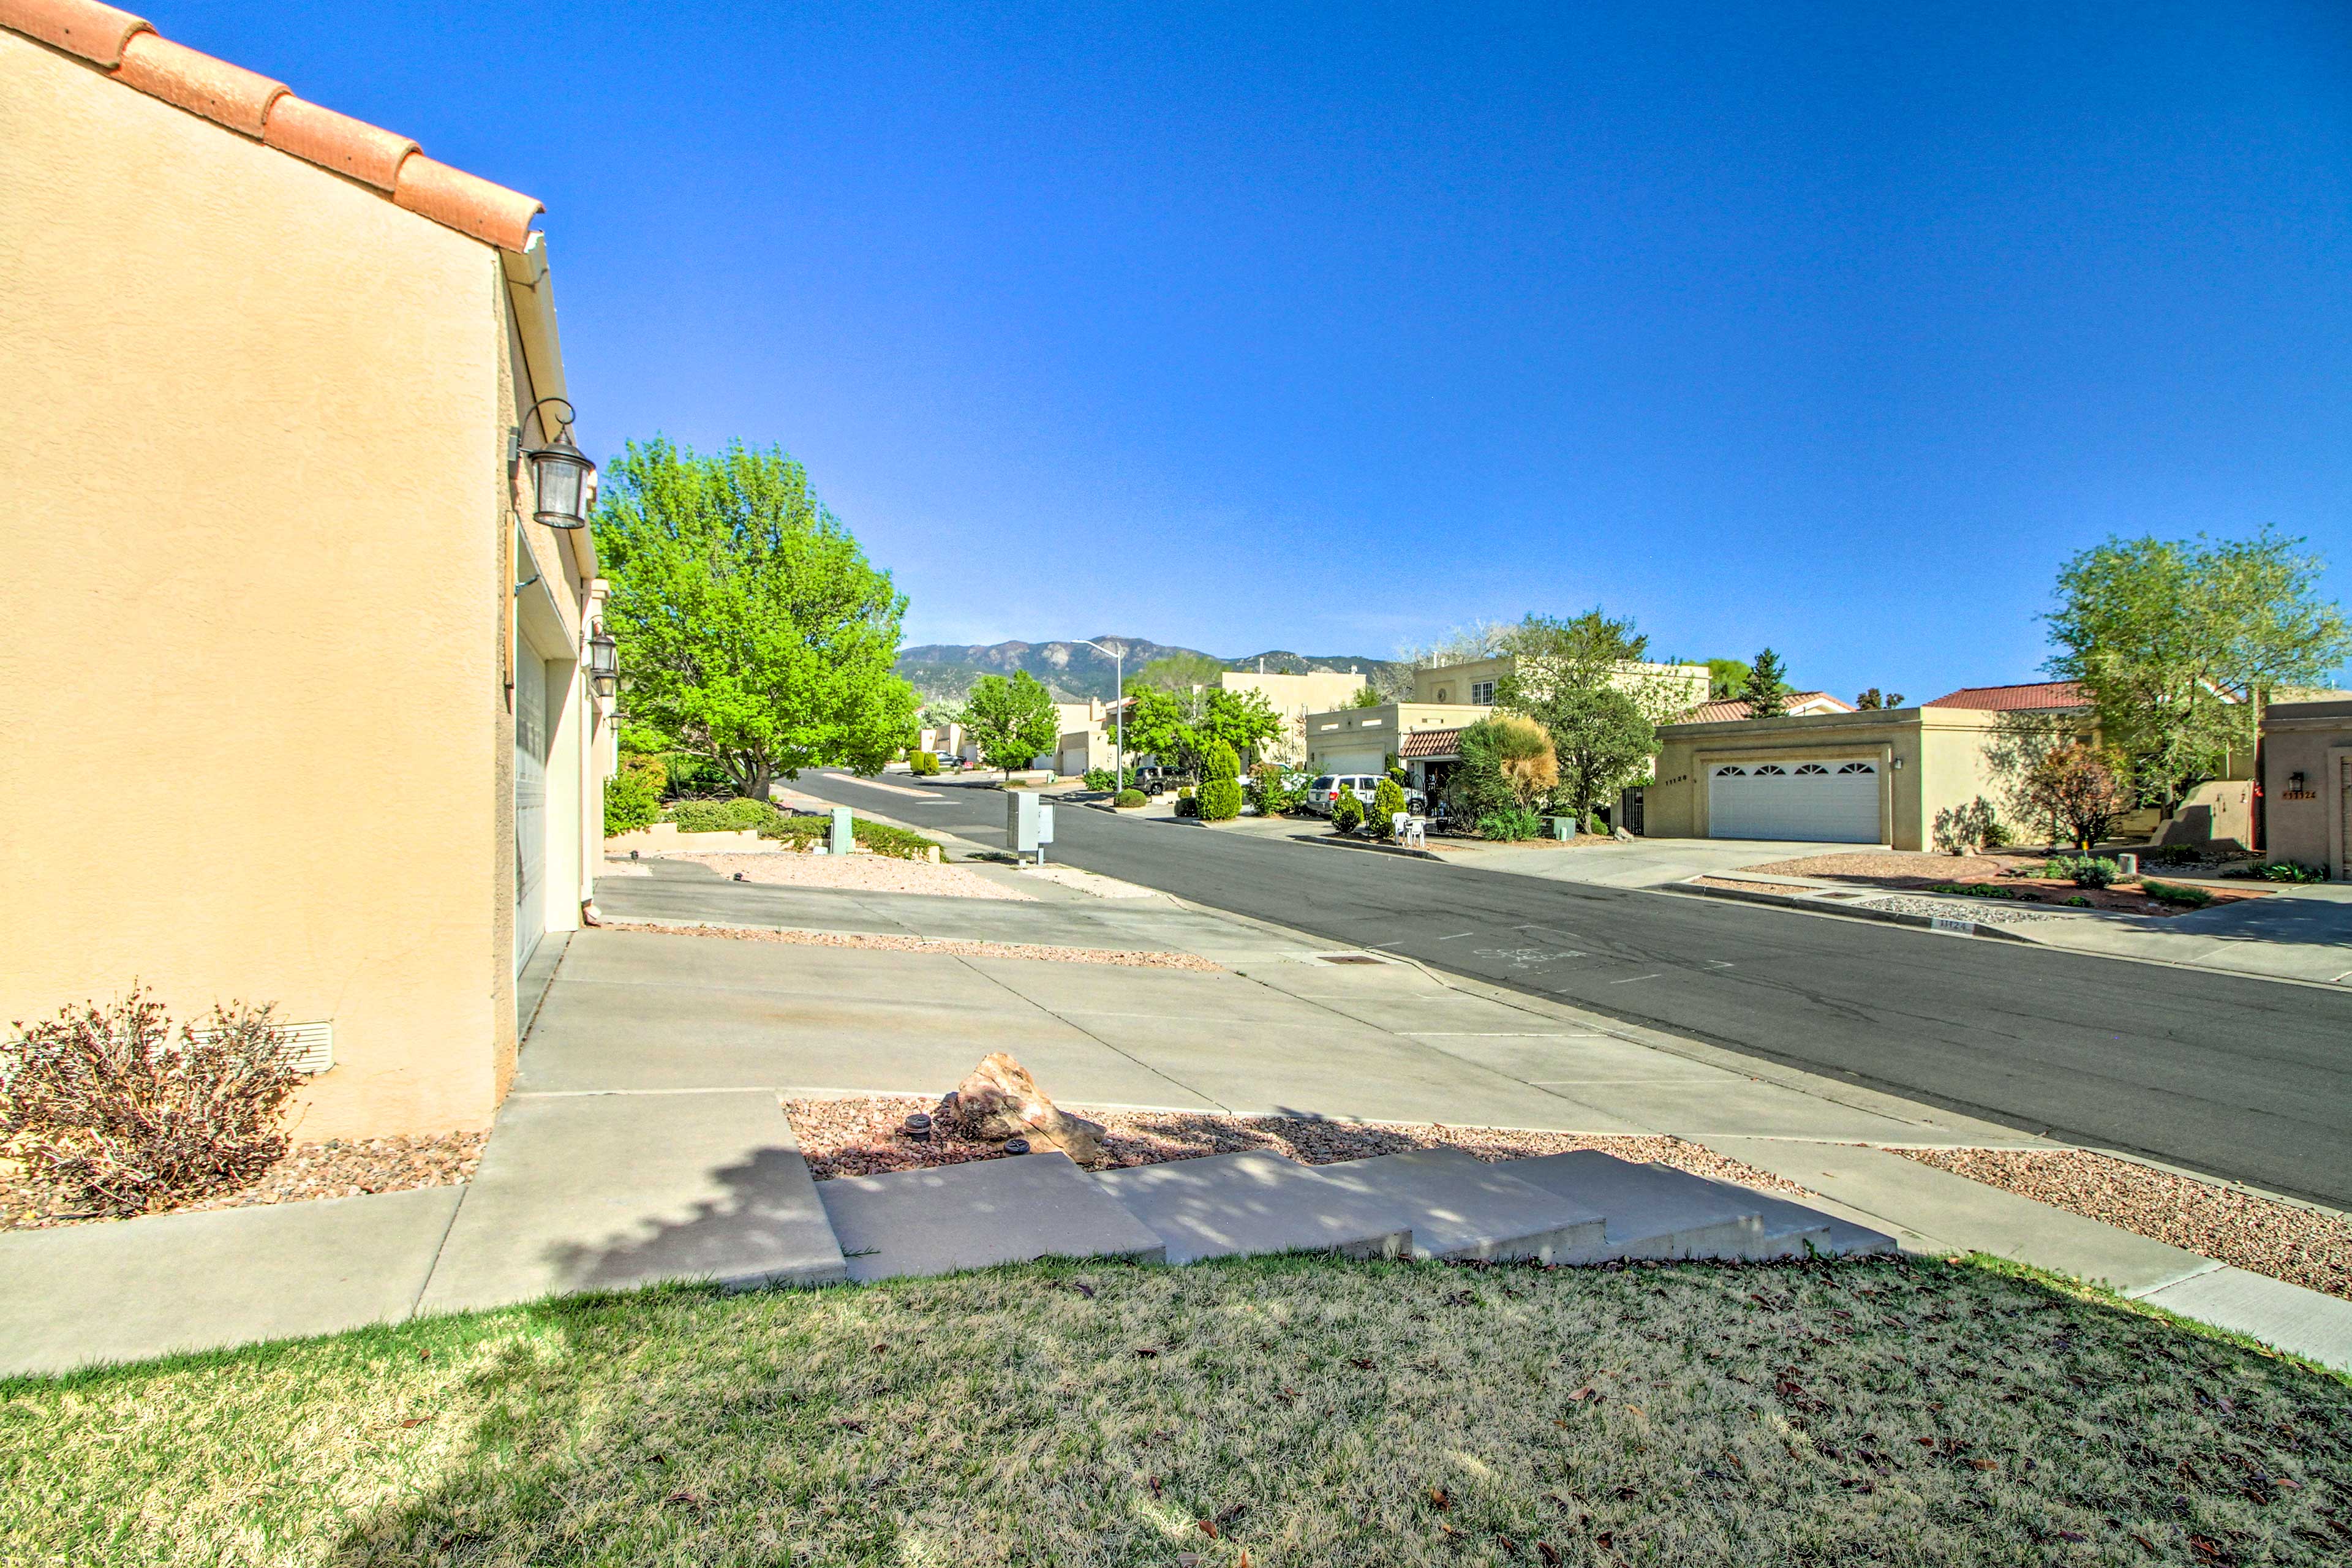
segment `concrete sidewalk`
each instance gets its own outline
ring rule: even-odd
[[[667,921],[1197,952],[1224,966],[1223,973],[594,929],[575,933],[548,979],[510,1094],[477,1179],[467,1187],[0,1235],[0,1374],[327,1331],[429,1311],[682,1278],[747,1283],[839,1279],[844,1258],[778,1103],[783,1095],[943,1092],[990,1049],[1010,1049],[1066,1104],[1680,1135],[1789,1177],[1832,1200],[1822,1207],[1936,1251],[1977,1247],[2086,1277],[2338,1365],[2352,1366],[2352,1304],[2279,1286],[1862,1145],[2041,1145],[2009,1129],[1367,952],[1332,953],[1297,933],[1163,901],[1098,899],[1064,888],[1033,904],[828,892],[731,883],[698,867],[603,882],[602,907]]]

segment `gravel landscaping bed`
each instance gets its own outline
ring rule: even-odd
[[[1983,924],[2014,924],[2061,919],[2055,914],[1995,900],[1935,899],[1897,895],[1860,901],[1852,907],[1891,912],[1966,920]]]
[[[749,882],[868,891],[1015,901],[1034,901],[1034,896],[1020,889],[993,883],[963,868],[878,855],[824,856],[793,853],[688,854],[669,858],[702,865],[730,878],[739,873]]]
[[[1438,1146],[1454,1147],[1490,1161],[1592,1148],[1635,1163],[1662,1163],[1709,1177],[1792,1196],[1812,1195],[1800,1185],[1672,1136],[1611,1136],[1433,1124],[1331,1121],[1281,1116],[1241,1117],[1193,1112],[1098,1110],[1064,1106],[1107,1126],[1106,1147],[1115,1165],[1132,1166],[1255,1150],[1282,1153],[1307,1164],[1320,1164]],[[918,1142],[904,1134],[902,1124],[909,1111],[937,1111],[937,1097],[881,1095],[838,1099],[786,1100],[784,1109],[813,1175],[821,1180],[1002,1157],[1002,1145],[958,1138],[935,1126],[929,1142]]]
[[[1745,870],[1765,874],[1861,881],[1886,887],[1970,880],[1991,880],[2027,860],[1983,856],[1958,857],[1918,852],[1868,850],[1809,856],[1746,867]],[[2039,864],[2043,858],[2037,855],[2029,863]]]
[[[1895,1149],[1907,1158],[2248,1270],[2352,1300],[2352,1221],[2250,1193],[2205,1183],[2116,1157],[2083,1150]]]
[[[1208,973],[1225,973],[1222,966],[1189,952],[1146,950],[1111,950],[960,939],[933,939],[887,933],[868,933],[799,929],[778,929],[712,924],[680,924],[607,918],[602,922],[608,928],[656,933],[779,942],[784,944],[910,952],[934,952],[954,956],[1023,959],[1054,962],[1172,969]]]
[[[360,1195],[463,1184],[474,1174],[489,1133],[479,1131],[441,1135],[299,1143],[249,1185],[158,1212],[215,1210]],[[74,1199],[26,1178],[13,1163],[0,1162],[0,1232],[107,1222],[113,1216],[87,1215]]]
[[[2096,910],[2168,917],[2192,912],[2191,908],[2150,898],[2131,882],[2103,889],[2085,889],[2068,879],[2046,879],[2030,874],[2045,866],[2048,858],[2041,853],[1958,857],[1915,852],[1874,850],[1811,856],[1743,868],[1747,871],[1769,875],[1797,876],[1858,884],[1898,892],[1931,889],[1948,883],[1983,883],[1996,885],[2020,903],[2070,904]],[[2262,890],[2206,888],[2207,907],[2265,894]],[[2149,875],[2158,883],[2166,879],[2160,868],[2150,867]],[[1998,900],[1969,899],[1970,907]],[[1992,923],[2010,923],[1996,917],[1979,916]]]

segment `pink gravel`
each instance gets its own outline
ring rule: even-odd
[[[931,939],[895,934],[707,924],[685,925],[607,918],[603,924],[620,930],[814,946],[908,952],[929,952],[965,957],[1004,958],[1172,969],[1208,973],[1225,973],[1221,966],[1192,953],[1145,950],[1110,950],[959,939]]]
[[[464,1184],[474,1174],[489,1133],[479,1131],[441,1135],[328,1141],[297,1144],[247,1186],[156,1212],[215,1210],[368,1194]],[[26,1179],[13,1163],[0,1161],[0,1232],[109,1222],[113,1216],[86,1215],[72,1197]]]
[[[855,890],[1012,901],[1035,901],[1033,894],[987,880],[964,868],[881,855],[823,856],[788,852],[703,854],[672,857],[703,865],[730,878],[740,871],[748,882]]]
[[[1440,1146],[1461,1149],[1488,1162],[1591,1148],[1632,1162],[1665,1163],[1695,1173],[1795,1197],[1811,1196],[1806,1188],[1672,1136],[1610,1136],[1480,1127],[1326,1121],[1280,1116],[1241,1117],[1192,1112],[1098,1110],[1066,1105],[1065,1109],[1105,1124],[1108,1166],[1133,1166],[1257,1149],[1283,1154],[1311,1165]],[[910,1111],[937,1112],[938,1097],[879,1095],[785,1100],[784,1109],[812,1173],[819,1180],[963,1163],[1002,1156],[1001,1145],[957,1137],[936,1125],[928,1142],[916,1142],[903,1132],[903,1121]]]
[[[1905,1149],[1891,1151],[1910,1159],[2248,1270],[2352,1300],[2352,1220],[2085,1150]]]

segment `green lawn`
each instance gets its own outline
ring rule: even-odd
[[[1275,1259],[1180,1269],[1050,1264],[869,1288],[732,1296],[678,1289],[486,1314],[43,1383],[0,1384],[0,1563],[1179,1564],[1587,1563],[2341,1563],[2352,1558],[2352,1390],[2345,1381],[2069,1287],[1989,1265],[1912,1263],[1536,1271]]]

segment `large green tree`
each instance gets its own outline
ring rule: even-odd
[[[2223,771],[2231,744],[2253,745],[2263,706],[2278,688],[2322,683],[2352,652],[2352,635],[2338,606],[2317,596],[2320,559],[2302,551],[2303,541],[2263,531],[2249,541],[2110,539],[2069,559],[2056,582],[2059,606],[2048,618],[2054,651],[2044,665],[2048,674],[2082,684],[2094,703],[2102,742],[2121,751],[2168,810],[2191,785]]]
[[[612,587],[604,621],[618,640],[625,705],[634,730],[722,769],[739,793],[764,800],[773,781],[813,766],[839,765],[872,774],[911,739],[918,696],[892,669],[907,601],[812,490],[804,468],[781,450],[733,444],[713,456],[656,439],[629,445],[605,470],[593,522],[600,558]]]
[[[1780,657],[1769,647],[1759,652],[1751,665],[1746,687],[1740,695],[1749,707],[1749,717],[1759,719],[1784,716],[1787,706],[1786,699],[1790,690]]]
[[[1239,756],[1254,756],[1256,749],[1283,733],[1286,722],[1262,690],[1251,689],[1234,691],[1220,689],[1207,692],[1202,718],[1195,728],[1205,740],[1225,743]]]
[[[1655,728],[1629,695],[1613,688],[1565,693],[1529,715],[1543,724],[1554,745],[1559,790],[1581,822],[1596,805],[1613,801],[1619,790],[1646,774],[1656,747]]]
[[[1054,751],[1059,738],[1059,716],[1049,690],[1030,673],[1022,670],[1010,677],[984,675],[974,681],[960,720],[989,765],[1010,770],[1028,767],[1036,756]]]

